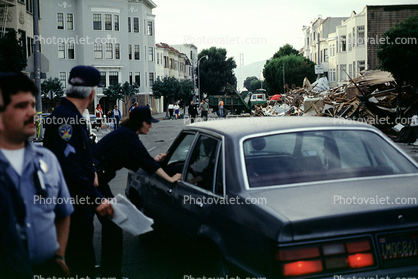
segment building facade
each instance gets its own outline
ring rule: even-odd
[[[101,73],[101,83],[106,87],[120,83],[128,82],[132,84],[136,82],[139,86],[139,94],[135,96],[124,106],[122,102],[110,100],[103,94],[103,88],[99,88],[96,95],[96,99],[90,110],[99,102],[105,111],[111,110],[116,103],[121,108],[128,107],[133,102],[137,101],[142,105],[149,104],[154,108],[158,107],[157,101],[152,96],[152,86],[156,75],[155,60],[156,56],[155,45],[155,17],[152,12],[156,6],[152,0],[121,0],[117,1],[103,0],[71,0],[63,1],[41,0],[42,30],[40,38],[42,52],[49,61],[49,68],[48,77],[58,77],[65,87],[71,67],[82,64],[95,66]]]
[[[379,63],[377,57],[378,45],[385,42],[385,38],[382,38],[383,33],[393,27],[398,23],[405,20],[409,15],[418,15],[418,5],[386,5],[384,6],[365,6],[363,10],[358,14],[353,11],[349,18],[343,19],[331,32],[320,32],[324,29],[321,22],[316,21],[309,26],[303,28],[305,39],[305,46],[303,49],[304,56],[311,59],[318,65],[323,65],[324,71],[324,75],[328,77],[329,82],[332,87],[341,85],[347,83],[350,77],[356,77],[362,70],[373,70],[378,69]],[[318,37],[315,38],[315,33],[320,35],[318,44]]]

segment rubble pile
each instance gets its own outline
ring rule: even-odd
[[[373,125],[378,124],[379,119],[385,118],[387,119],[396,117],[397,108],[399,107],[398,100],[399,91],[401,90],[400,98],[402,101],[401,106],[406,107],[402,114],[412,113],[418,108],[418,99],[416,94],[414,94],[410,87],[400,89],[393,78],[390,73],[382,71],[366,71],[356,78],[351,80],[348,84],[338,87],[330,89],[323,86],[324,82],[320,80],[309,86],[309,81],[305,80],[303,88],[299,88],[292,90],[285,95],[278,101],[271,102],[262,106],[256,106],[253,112],[253,116],[290,116],[311,115],[327,117],[336,117],[358,119]]]

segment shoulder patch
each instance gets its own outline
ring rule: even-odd
[[[73,130],[72,126],[68,124],[62,124],[58,129],[59,134],[62,139],[66,141],[69,141],[72,136]]]

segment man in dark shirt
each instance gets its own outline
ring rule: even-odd
[[[191,121],[191,123],[194,123],[194,121],[197,115],[197,108],[193,101],[191,101],[189,108],[188,106],[188,111]]]

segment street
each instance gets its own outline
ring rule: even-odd
[[[152,232],[137,237],[133,237],[127,233],[124,233],[123,251],[123,274],[131,279],[154,278],[189,278],[184,276],[193,274],[194,263],[199,252],[191,243],[177,236],[172,235],[169,231],[164,231],[162,236]],[[154,124],[148,135],[141,135],[140,138],[152,156],[166,152],[183,126],[189,123],[181,119],[178,120],[163,120],[158,123]],[[128,170],[124,169],[118,171],[117,175],[110,183],[112,191],[115,195],[119,193],[124,194]],[[100,265],[100,253],[101,225],[96,217],[95,224],[95,231],[94,240],[96,255],[96,262]],[[398,145],[403,149],[418,162],[418,147],[411,144],[399,143]],[[107,133],[106,129],[101,129],[103,130],[96,133],[100,139]],[[160,119],[166,114],[158,114],[153,116]]]

